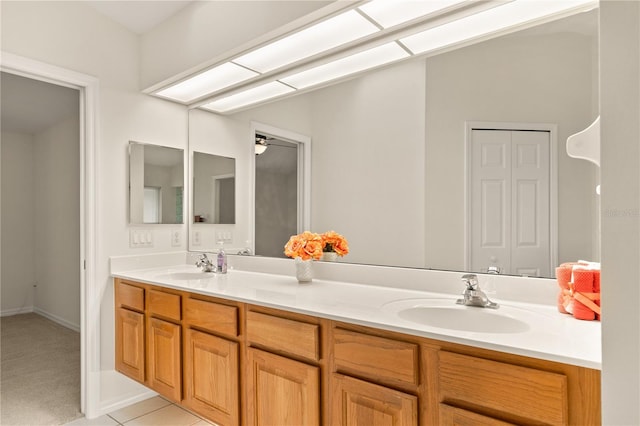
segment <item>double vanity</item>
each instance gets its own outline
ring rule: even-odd
[[[187,253],[182,261],[175,256],[158,267],[148,260],[111,259],[116,299],[116,369],[177,403],[220,425],[248,424],[285,425],[393,424],[398,425],[473,424],[568,424],[583,425],[600,424],[600,323],[580,321],[556,311],[553,280],[480,276],[480,284],[500,306],[496,310],[456,304],[465,287],[460,273],[436,271],[314,263],[316,277],[312,283],[300,285],[293,276],[293,261],[232,256],[228,275],[205,273],[195,267]],[[550,296],[549,303],[529,303],[524,300],[544,301]],[[341,274],[350,279],[334,279]]]

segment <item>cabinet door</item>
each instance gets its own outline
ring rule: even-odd
[[[235,425],[239,424],[238,353],[238,343],[193,330],[189,328],[186,332],[184,362],[185,404],[196,412],[206,417],[211,421],[225,425]]]
[[[513,426],[513,423],[509,423],[498,420],[482,415],[444,404],[440,404],[439,409],[439,425],[444,426]]]
[[[289,425],[300,425],[311,426],[320,424],[320,368],[255,349],[251,348],[248,351],[247,383],[248,387],[247,398],[248,424],[269,426],[274,425],[284,426]]]
[[[144,324],[144,315],[136,312],[121,308],[117,308],[116,313],[116,370],[139,382],[144,382],[145,377]]]
[[[357,425],[364,426],[374,425],[379,426],[402,426],[417,425],[418,417],[418,400],[416,396],[407,394],[382,386],[373,384],[335,373],[332,378],[332,395],[333,403],[332,410],[333,416],[331,425],[353,426]]]
[[[179,402],[181,398],[181,385],[180,326],[164,321],[152,317],[149,321],[148,343],[149,359],[148,365],[149,369],[149,386],[164,396],[174,401]]]

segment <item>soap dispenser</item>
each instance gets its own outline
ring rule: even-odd
[[[227,257],[223,247],[224,243],[222,240],[217,243],[221,246],[220,247],[217,254],[217,268],[216,272],[223,274],[227,274]]]

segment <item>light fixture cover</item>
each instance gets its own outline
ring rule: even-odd
[[[160,91],[156,92],[157,95],[186,103],[198,98],[249,79],[259,74],[235,64],[227,62],[208,70],[188,79]]]
[[[261,73],[265,73],[349,42],[379,31],[376,26],[354,10],[351,10],[321,22],[250,52],[233,60],[236,63]]]
[[[504,29],[580,7],[592,4],[597,4],[595,0],[515,0],[454,21],[453,21],[404,38],[400,40],[405,46],[415,54],[424,53],[482,36],[488,35]]]
[[[279,80],[298,89],[301,89],[332,80],[351,74],[385,64],[400,59],[408,57],[410,55],[395,42],[392,42],[349,56],[340,59],[281,79]]]
[[[374,0],[359,7],[359,9],[386,29],[394,26],[450,7],[457,4],[461,4],[467,2],[467,0],[424,0],[420,1],[412,0]]]
[[[295,91],[296,90],[277,81],[273,81],[244,91],[242,91],[234,94],[214,101],[201,106],[201,108],[210,110],[216,112],[225,112],[243,107],[244,106],[256,103],[278,96]]]

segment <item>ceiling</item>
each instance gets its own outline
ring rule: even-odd
[[[119,23],[133,32],[140,34],[147,32],[155,27],[194,1],[189,0],[167,1],[148,0],[128,1],[106,1],[86,0],[87,4],[102,14]]]
[[[78,90],[31,79],[8,73],[2,72],[0,76],[0,110],[2,131],[6,131],[18,133],[36,134],[74,115],[79,115],[79,94]]]

